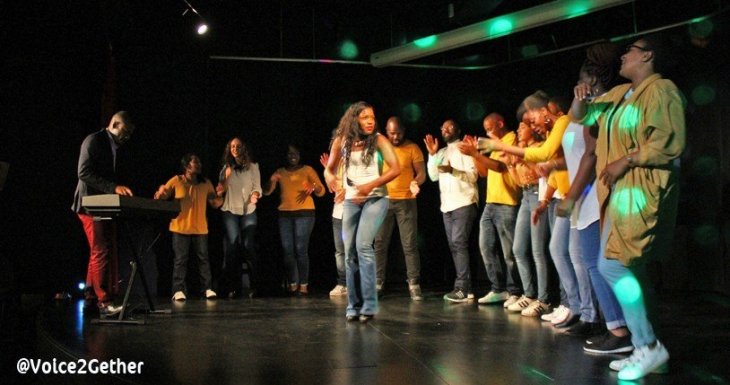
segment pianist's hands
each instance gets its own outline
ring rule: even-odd
[[[125,186],[119,185],[118,184],[115,188],[114,192],[119,195],[128,196],[133,196],[131,189]]]

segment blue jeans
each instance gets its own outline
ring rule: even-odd
[[[545,304],[549,301],[547,289],[548,271],[546,262],[546,240],[548,225],[548,218],[547,213],[543,213],[536,225],[531,225],[531,214],[538,203],[537,185],[524,191],[521,205],[517,217],[515,231],[515,240],[513,248],[525,294],[529,298],[536,298]],[[530,249],[531,249],[537,277],[537,290],[535,290],[535,281],[529,256]]]
[[[257,212],[246,215],[237,215],[224,210],[222,213],[222,219],[224,230],[224,256],[222,270],[222,285],[226,291],[230,292],[239,290],[242,285],[242,262],[239,258],[239,251],[238,246],[239,244],[244,248],[243,258],[248,266],[249,278],[252,288],[255,288],[261,280],[258,257],[255,241],[255,235],[257,224]]]
[[[522,292],[521,281],[512,249],[518,206],[514,206],[499,204],[487,203],[483,210],[480,222],[479,245],[487,276],[491,283],[491,291],[500,293],[506,290],[512,295],[520,296]],[[506,275],[501,261],[495,251],[497,237],[499,239],[506,269]]]
[[[190,248],[192,244],[194,252],[198,259],[199,263],[199,271],[201,283],[201,290],[205,291],[212,288],[212,282],[208,252],[208,239],[207,234],[198,234],[190,235],[186,234],[172,233],[172,244],[175,255],[174,262],[172,280],[172,292],[182,291],[186,291],[185,279],[186,275],[188,259],[190,254]]]
[[[346,316],[356,316],[360,314],[371,315],[378,313],[378,302],[376,288],[376,266],[374,246],[374,240],[387,213],[389,203],[387,198],[369,198],[362,205],[349,200],[345,200],[342,224],[343,228],[343,240],[345,248],[346,268],[346,277],[348,304],[346,311]]]
[[[345,249],[343,241],[342,226],[342,219],[333,218],[332,219],[333,236],[335,249],[335,258],[337,274],[337,284],[344,286],[346,285]]]
[[[570,218],[556,217],[550,244],[550,252],[567,298],[569,307],[572,314],[580,314],[582,322],[598,322],[599,318],[595,303],[595,299],[591,284],[591,280],[587,269],[583,262],[581,243],[577,228],[570,228]]]
[[[469,248],[469,240],[474,220],[477,212],[475,203],[459,208],[449,212],[443,213],[443,220],[448,243],[455,266],[456,276],[454,284],[454,288],[461,288],[467,292],[471,292],[471,286]]]
[[[615,329],[626,326],[626,322],[624,318],[623,312],[609,284],[599,271],[598,266],[599,260],[605,259],[603,253],[605,249],[605,239],[601,239],[600,222],[596,221],[584,229],[578,230],[581,246],[581,256],[585,267],[590,277],[591,284],[608,329]]]
[[[315,216],[280,216],[278,220],[281,242],[284,254],[284,262],[286,270],[288,283],[292,285],[296,284],[307,285],[309,276],[309,261],[308,250],[310,238],[315,222]]]

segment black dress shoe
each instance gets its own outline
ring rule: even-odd
[[[564,329],[574,325],[578,322],[580,321],[580,315],[572,315],[572,316],[568,318],[568,319],[561,323],[555,324],[553,326],[558,329]]]
[[[374,315],[371,315],[361,314],[359,318],[359,321],[362,323],[367,323],[371,320],[374,319]]]
[[[564,333],[568,335],[573,336],[581,337],[585,338],[601,334],[603,330],[602,324],[589,322],[580,321],[570,327],[564,329]]]
[[[359,316],[355,315],[347,315],[346,318],[347,322],[354,322],[358,320],[359,318]]]

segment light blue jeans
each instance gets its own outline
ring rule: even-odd
[[[591,284],[608,329],[615,329],[626,326],[626,322],[621,308],[611,287],[598,270],[598,261],[604,259],[604,253],[606,242],[607,232],[602,240],[599,221],[596,221],[582,230],[578,230],[581,246],[581,257],[590,277]]]
[[[543,213],[536,225],[531,225],[531,214],[538,203],[538,190],[536,186],[524,190],[522,202],[517,216],[513,249],[524,290],[525,295],[530,298],[537,299],[544,303],[548,303],[548,271],[546,261],[546,254],[548,222],[547,213]],[[531,263],[530,250],[532,250],[532,259],[534,263],[537,280],[537,291]]]
[[[332,221],[333,234],[335,250],[335,258],[337,274],[337,284],[344,286],[346,285],[345,251],[344,247],[342,229],[342,219],[334,218],[333,216]]]
[[[522,295],[521,281],[512,248],[514,242],[515,228],[518,206],[499,204],[487,203],[483,210],[480,221],[479,244],[481,254],[486,270],[487,276],[491,284],[491,291],[498,293],[508,291],[510,295]],[[495,251],[497,240],[499,240],[504,258],[504,264],[506,268],[506,274],[501,261]]]
[[[579,234],[577,229],[570,227],[570,218],[556,217],[549,249],[568,301],[568,304],[572,314],[580,314],[582,322],[599,322],[599,317],[596,307],[590,277],[583,260]]]
[[[646,303],[653,298],[646,298],[652,295],[646,268],[646,264],[639,260],[635,265],[627,267],[617,260],[604,258],[602,254],[598,262],[598,270],[610,285],[622,309],[628,329],[631,333],[632,344],[636,347],[646,346],[656,341],[656,337],[652,325],[648,318]],[[610,226],[610,219],[606,218],[602,238],[602,246],[606,245],[604,239],[607,239]]]
[[[389,202],[388,198],[369,198],[362,205],[349,200],[345,200],[342,222],[346,264],[346,281],[348,292],[348,305],[346,309],[346,316],[369,315],[377,314],[379,309],[376,288],[376,266],[374,246],[374,240],[387,213]]]

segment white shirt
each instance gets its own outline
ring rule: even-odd
[[[478,193],[477,184],[478,174],[472,157],[462,154],[456,146],[462,141],[458,140],[448,144],[447,147],[440,149],[435,155],[429,155],[427,165],[427,169],[429,177],[433,182],[438,181],[439,185],[441,202],[440,210],[445,213],[453,211],[459,208],[467,206],[478,202]],[[450,165],[453,169],[451,173],[441,173],[437,170],[439,165]]]
[[[567,127],[562,139],[562,145],[569,175],[570,182],[572,184],[577,174],[581,159],[585,151],[584,126],[576,123],[571,122]],[[596,180],[594,179],[581,194],[580,198],[576,202],[571,219],[571,226],[580,230],[584,229],[599,219],[600,215],[599,204],[596,191]]]
[[[260,171],[257,163],[251,163],[247,170],[233,170],[227,181],[227,187],[223,204],[220,210],[230,212],[237,215],[245,215],[253,213],[256,209],[256,205],[250,202],[250,197],[253,192],[258,192],[261,197],[262,191],[260,181]],[[224,175],[225,166],[220,174]]]

